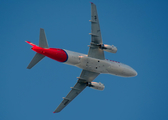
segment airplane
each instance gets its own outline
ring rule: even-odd
[[[58,48],[49,48],[44,29],[40,27],[39,46],[36,45],[28,41],[25,41],[32,46],[31,49],[36,52],[35,56],[29,64],[27,68],[30,69],[46,56],[52,59],[62,63],[72,65],[82,69],[82,71],[80,75],[81,76],[76,78],[78,78],[77,83],[73,86],[75,87],[71,87],[71,90],[66,97],[63,97],[63,100],[55,110],[53,113],[57,113],[59,112],[66,106],[78,95],[88,86],[89,87],[98,90],[104,90],[105,86],[101,82],[97,83],[98,82],[92,82],[100,73],[109,74],[124,77],[132,77],[137,76],[137,72],[134,69],[127,65],[119,62],[106,59],[105,58],[104,51],[112,53],[116,53],[117,52],[117,48],[113,45],[103,44],[99,23],[99,21],[96,6],[95,4],[91,2],[91,20],[89,20],[91,23],[91,33],[89,33],[91,36],[91,42],[89,46],[89,49],[88,54],[84,54],[67,50]]]

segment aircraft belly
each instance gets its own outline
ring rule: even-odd
[[[104,73],[111,74],[119,76],[122,76],[123,72],[122,66],[119,65],[121,64],[113,63],[109,62],[105,60],[96,59],[96,58],[89,57],[85,54],[75,52],[71,51],[65,50],[68,56],[68,60],[64,63],[78,67],[82,69],[98,73]]]
[[[106,67],[108,67],[109,65],[109,63],[104,60],[102,60],[94,58],[89,57],[85,54],[75,52],[71,51],[65,50],[68,56],[68,58],[66,62],[64,63],[67,64],[72,65],[80,68],[86,70],[98,73],[108,73],[108,70],[107,72]]]
[[[110,66],[109,65],[109,63],[105,62],[107,61],[102,60],[89,57],[82,57],[80,61],[81,61],[80,64],[77,65],[78,67],[83,69],[86,70],[98,73],[108,73],[108,70],[107,72],[106,67]]]

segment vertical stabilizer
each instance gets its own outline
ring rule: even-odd
[[[48,43],[46,37],[45,32],[43,28],[40,28],[40,32],[39,41],[39,47],[46,48],[48,48]]]

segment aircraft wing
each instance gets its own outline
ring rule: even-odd
[[[101,48],[100,50],[100,45],[103,44],[101,34],[99,22],[97,11],[96,6],[94,3],[91,3],[91,21],[90,19],[91,25],[91,33],[89,33],[91,36],[91,41],[89,50],[88,55],[88,57],[91,57],[99,59],[105,59],[104,54],[104,52]]]
[[[85,70],[82,70],[80,77],[78,77],[78,80],[74,87],[71,87],[71,90],[66,97],[62,98],[64,99],[56,109],[54,112],[55,113],[59,112],[73,100],[77,95],[85,89],[87,85],[85,84],[88,82],[90,82],[94,80],[99,74],[100,73],[96,73]]]

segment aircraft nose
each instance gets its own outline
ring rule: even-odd
[[[132,68],[127,66],[126,69],[123,70],[123,74],[127,77],[132,77],[137,76],[137,72]]]
[[[131,73],[132,73],[132,76],[137,76],[137,72],[133,69]]]

